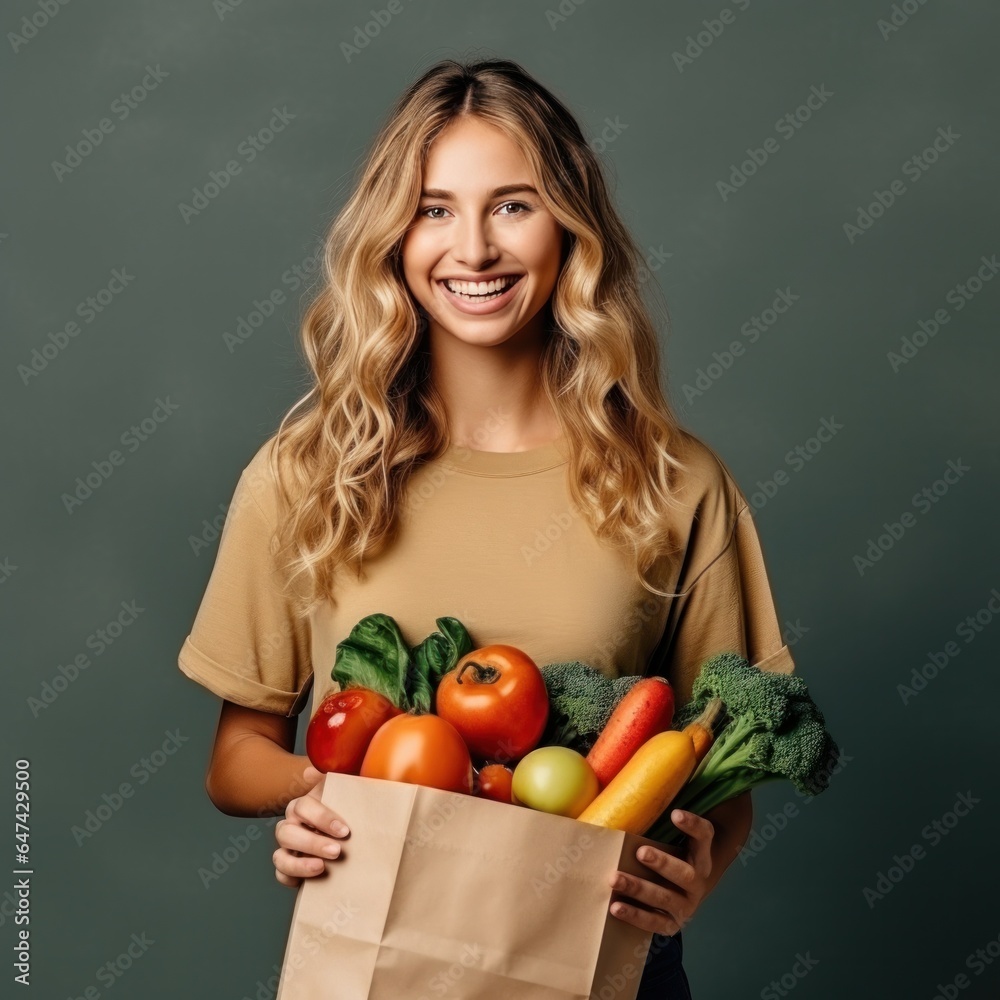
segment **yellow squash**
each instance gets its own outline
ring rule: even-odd
[[[690,736],[682,731],[670,730],[655,735],[644,743],[593,801],[577,816],[578,820],[600,826],[642,835],[651,827],[687,781],[697,764],[695,748]]]
[[[656,734],[641,745],[624,766],[576,819],[595,825],[643,835],[663,813],[691,776],[711,746],[715,724],[722,708],[720,699],[712,699],[697,719],[682,731],[670,730]]]

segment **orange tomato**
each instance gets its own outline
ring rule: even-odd
[[[468,749],[459,733],[450,723],[436,715],[407,713],[390,718],[376,731],[369,744],[360,768],[360,776],[405,782],[470,794],[473,786],[473,769]]]

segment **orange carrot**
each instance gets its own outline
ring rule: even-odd
[[[597,776],[602,788],[608,784],[642,745],[653,736],[668,729],[672,721],[674,708],[674,696],[672,687],[666,679],[658,676],[652,676],[635,683],[618,703],[587,756],[587,760]]]
[[[714,740],[714,727],[722,707],[721,699],[713,698],[707,704],[701,716],[687,725],[683,730],[691,739],[694,746],[696,759],[699,764],[711,747]]]

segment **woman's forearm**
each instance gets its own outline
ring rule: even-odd
[[[734,798],[720,804],[707,812],[704,816],[716,827],[712,843],[712,871],[708,881],[710,893],[721,877],[743,849],[751,831],[753,814],[751,796],[751,792],[747,791]]]
[[[271,816],[283,814],[288,803],[292,798],[306,793],[310,786],[302,782],[302,773],[309,764],[308,756],[290,753],[265,736],[254,734],[248,735],[230,744],[221,758],[213,758],[206,788],[212,802],[224,813],[234,816]]]

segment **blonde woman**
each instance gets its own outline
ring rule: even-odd
[[[791,672],[750,508],[724,463],[713,450],[679,425],[662,391],[657,333],[642,299],[642,255],[614,209],[598,160],[568,109],[513,61],[445,62],[433,66],[404,93],[376,136],[354,190],[328,232],[323,285],[303,319],[301,337],[311,374],[310,387],[247,465],[238,483],[207,590],[179,657],[180,670],[224,699],[205,787],[214,805],[229,815],[276,815],[275,878],[290,887],[321,871],[350,830],[317,796],[320,773],[294,752],[298,714],[330,693],[336,645],[363,616],[390,613],[412,645],[424,638],[443,614],[461,619],[479,644],[504,642],[526,650],[538,663],[581,660],[610,675],[655,673],[669,678],[682,705],[703,659],[728,648],[763,668]],[[689,997],[679,934],[742,848],[752,824],[749,792],[701,816],[674,813],[687,844],[638,859],[674,887],[609,871],[608,878],[629,901],[610,906],[615,917],[655,933],[638,996]]]

